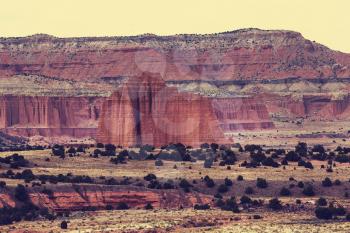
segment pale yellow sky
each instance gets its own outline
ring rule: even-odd
[[[283,29],[299,31],[307,38],[329,46],[330,48],[350,53],[350,0],[172,0],[54,0],[0,0],[0,37],[9,36],[24,36],[39,33],[45,33],[61,37],[84,36],[127,35],[134,35],[146,33],[152,33],[160,35],[166,35],[184,33],[209,33],[233,30],[250,27],[255,27],[263,29]]]

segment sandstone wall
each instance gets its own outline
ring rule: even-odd
[[[230,98],[219,98],[213,99],[212,104],[214,108],[215,113],[220,123],[221,128],[226,132],[235,131],[253,130],[266,129],[270,129],[274,128],[274,125],[270,118],[269,113],[265,104],[259,98],[249,97],[234,97]]]
[[[165,80],[230,80],[279,79],[293,77],[311,78],[328,77],[350,77],[350,55],[333,51],[321,45],[303,38],[300,33],[288,31],[267,31],[255,29],[246,29],[237,31],[207,35],[192,35],[162,36],[147,35],[131,37],[89,38],[70,38],[66,39],[40,35],[21,38],[6,38],[0,39],[0,76],[11,76],[15,74],[35,74],[77,80],[97,80],[104,77],[134,76],[146,71],[162,74]]]
[[[32,190],[29,194],[30,199],[36,206],[45,207],[58,212],[67,211],[78,211],[90,208],[101,209],[106,209],[107,204],[115,207],[122,202],[126,203],[130,208],[144,208],[146,204],[150,203],[155,208],[165,208],[169,209],[174,208],[178,209],[181,206],[185,208],[190,208],[197,204],[212,203],[212,197],[202,194],[194,192],[190,193],[185,193],[179,190],[153,190],[142,188],[138,188],[119,186],[106,186],[84,185],[74,185],[70,186],[60,187],[61,190],[54,190],[53,194],[50,198],[47,194],[42,193],[38,190]],[[0,208],[7,206],[15,207],[16,201],[8,193],[4,192],[0,194]]]
[[[150,73],[144,73],[142,76],[131,78],[120,90],[115,93],[104,103],[98,130],[98,140],[105,143],[110,143],[127,146],[145,144],[151,144],[157,146],[179,142],[189,145],[197,146],[205,142],[217,142],[222,143],[226,141],[220,127],[209,99],[201,96],[189,93],[179,93],[175,88],[167,87],[159,75],[155,75]]]
[[[84,136],[88,136],[92,132],[91,128],[96,128],[102,105],[104,98],[98,97],[59,97],[37,96],[0,96],[0,128],[4,128],[11,133],[24,136],[42,135],[46,136],[61,135]],[[86,128],[86,132],[82,130]]]

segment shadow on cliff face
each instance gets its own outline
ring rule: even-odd
[[[112,143],[118,145],[129,146],[145,144],[151,144],[156,146],[160,146],[172,143],[180,142],[184,144],[198,146],[203,143],[209,143],[216,142],[221,143],[225,141],[224,136],[212,108],[211,102],[208,98],[198,95],[190,93],[179,93],[175,87],[167,87],[165,83],[161,78],[159,74],[144,73],[140,76],[130,78],[124,86],[110,97],[104,104],[99,124],[98,135],[98,140],[105,143]]]

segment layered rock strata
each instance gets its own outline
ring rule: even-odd
[[[224,137],[217,120],[211,102],[208,98],[190,93],[179,93],[176,88],[166,86],[159,74],[143,73],[141,76],[130,78],[123,87],[104,102],[98,129],[98,141],[120,145],[129,146],[145,144],[149,144],[157,146],[180,142],[187,145],[197,146],[206,142],[210,143],[214,142],[221,143],[228,142]]]

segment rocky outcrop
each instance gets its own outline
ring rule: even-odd
[[[190,93],[179,93],[176,88],[166,86],[159,74],[143,73],[141,76],[130,78],[123,87],[104,102],[98,129],[98,141],[126,146],[149,144],[157,146],[180,142],[187,145],[197,146],[205,142],[212,143],[212,142],[223,143],[228,142],[225,138],[214,113],[210,99]]]
[[[169,208],[192,207],[196,204],[212,203],[212,197],[210,196],[194,192],[190,193],[185,193],[180,190],[154,190],[134,187],[114,186],[79,185],[68,186],[60,187],[60,190],[54,190],[53,194],[49,196],[37,190],[33,190],[28,194],[32,203],[40,207],[48,208],[57,212],[68,211],[73,211],[93,209],[106,209],[107,204],[115,208],[120,203],[125,203],[131,208],[144,208],[146,204],[150,203],[155,208]],[[16,203],[12,196],[6,193],[0,193],[0,209],[4,206],[10,206],[14,207]]]
[[[304,95],[299,98],[294,98],[289,95],[284,96],[263,94],[255,97],[254,98],[262,100],[266,105],[268,111],[270,115],[277,117],[286,117],[290,119],[300,118],[316,120],[344,120],[349,119],[350,115],[350,96],[348,95],[338,99],[333,96],[328,94],[308,95]]]
[[[36,74],[67,79],[82,80],[96,80],[106,77],[133,76],[138,75],[145,71],[161,73],[165,80],[229,80],[282,79],[292,77],[312,78],[327,77],[350,77],[350,55],[333,51],[321,45],[306,39],[300,33],[289,31],[267,31],[256,29],[245,29],[236,31],[206,35],[187,35],[165,36],[146,35],[126,37],[87,38],[58,38],[50,36],[41,35],[19,38],[4,38],[0,40],[0,76],[11,76],[15,74]]]
[[[274,124],[271,120],[269,113],[266,106],[259,98],[245,97],[233,97],[231,98],[219,98],[213,99],[212,104],[215,110],[215,113],[220,123],[221,128],[226,132],[234,131],[268,129],[274,129]]]
[[[37,35],[19,38],[0,38],[0,96],[0,129],[7,133],[25,136],[32,136],[38,134],[45,136],[67,135],[76,137],[95,136],[101,141],[119,143],[130,145],[141,143],[162,144],[163,142],[180,141],[191,144],[195,142],[210,141],[217,135],[216,129],[209,133],[203,132],[209,126],[216,125],[218,119],[222,129],[226,132],[243,130],[270,129],[275,127],[270,118],[286,117],[290,119],[300,118],[329,119],[349,119],[348,98],[337,99],[333,96],[347,94],[350,89],[350,55],[331,50],[324,46],[306,39],[300,33],[281,30],[268,31],[256,29],[245,29],[235,31],[206,35],[185,35],[165,36],[145,35],[125,37],[69,38],[58,38],[46,35]],[[150,86],[139,79],[141,86],[123,87],[115,93],[116,88],[130,77],[141,76],[144,72],[159,73],[168,85],[174,85],[184,92],[190,91],[217,98],[214,102],[208,101],[201,97],[188,93],[177,94],[175,89],[165,89],[163,83],[153,82]],[[97,124],[105,97],[109,98],[104,105],[103,118],[97,133]],[[169,90],[167,94],[158,94],[155,101],[153,94],[160,89]],[[156,116],[156,111],[169,115],[165,118]],[[217,108],[212,115],[213,102]],[[245,99],[234,96],[251,96]]]
[[[25,136],[41,135],[45,136],[64,135],[69,135],[77,137],[86,136],[93,136],[96,131],[98,120],[104,98],[100,97],[60,97],[38,96],[0,96],[0,129],[3,128],[3,131],[13,134]]]

